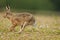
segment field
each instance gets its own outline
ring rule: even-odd
[[[53,16],[43,15],[34,15],[36,20],[36,26],[26,26],[26,28],[19,34],[15,32],[9,32],[9,28],[12,24],[11,23],[7,18],[3,18],[2,14],[3,16],[3,12],[0,12],[0,40],[60,40],[60,16],[52,15]],[[15,29],[17,31],[20,29],[18,25]]]

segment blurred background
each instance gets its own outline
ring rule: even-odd
[[[8,5],[9,4],[11,8],[12,11],[18,11],[16,12],[25,11],[30,11],[35,13],[35,15],[37,11],[40,12],[45,12],[42,14],[46,14],[44,13],[49,12],[50,13],[52,11],[56,12],[53,14],[58,14],[59,16],[60,13],[56,13],[57,11],[60,12],[60,0],[0,0],[0,11],[4,10],[7,4]],[[37,13],[40,14],[42,13]],[[49,13],[47,13],[47,14],[48,14]]]
[[[30,10],[53,10],[60,11],[60,0],[0,0],[0,11],[3,7],[4,9],[6,5],[9,4],[12,9],[18,9],[19,10],[23,9]]]

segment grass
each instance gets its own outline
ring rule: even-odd
[[[10,21],[6,18],[4,18],[3,19],[2,14],[0,14],[0,40],[60,40],[60,16],[53,16],[55,15],[51,16],[47,16],[39,15],[35,15],[36,21],[36,27],[30,26],[26,26],[26,28],[20,33],[22,34],[20,34],[13,32],[9,32],[8,28],[12,25]],[[19,30],[19,26],[18,25],[15,29],[17,32]]]

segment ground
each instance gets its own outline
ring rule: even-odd
[[[19,34],[15,32],[9,32],[9,28],[12,24],[11,23],[7,18],[3,18],[2,13],[0,13],[0,40],[60,40],[60,16],[54,16],[56,15],[51,16],[47,16],[45,15],[46,16],[42,15],[34,15],[34,16],[36,20],[36,26],[28,26]],[[17,32],[19,30],[19,26],[18,25],[15,29]]]

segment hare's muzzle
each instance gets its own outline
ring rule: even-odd
[[[3,16],[5,19],[7,15],[5,14]]]

